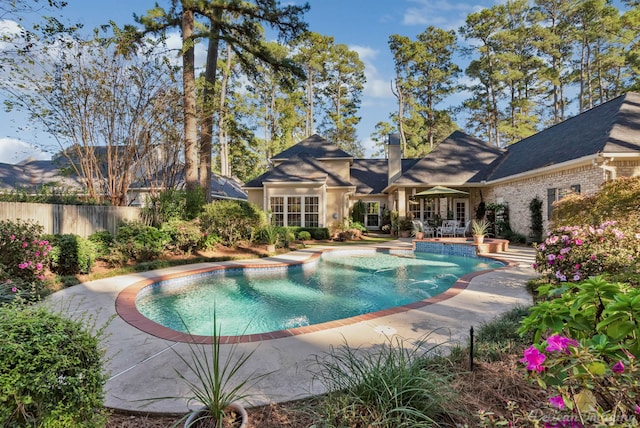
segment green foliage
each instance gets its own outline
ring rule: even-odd
[[[1,281],[3,276],[16,282],[13,287],[19,287],[18,292],[34,291],[38,293],[43,289],[44,281],[44,272],[49,263],[51,246],[46,239],[42,239],[44,235],[42,226],[33,222],[19,220],[15,221],[0,221],[0,270],[5,273],[0,275]]]
[[[204,192],[199,188],[192,190],[184,190],[168,189],[161,192],[157,195],[149,197],[145,205],[142,209],[142,217],[146,223],[158,228],[165,223],[174,220],[193,220],[199,216],[205,203]]]
[[[0,306],[0,425],[8,427],[103,427],[106,419],[103,410],[103,388],[106,378],[102,369],[102,353],[99,348],[100,331],[93,336],[81,322],[68,320],[40,306]]]
[[[183,419],[193,416],[194,421],[187,421],[191,422],[208,420],[218,427],[223,427],[222,422],[232,403],[239,403],[246,400],[249,396],[249,390],[271,373],[258,374],[255,370],[247,375],[240,373],[257,349],[248,352],[242,351],[236,342],[230,345],[223,351],[221,344],[221,327],[217,320],[215,309],[212,316],[212,332],[210,338],[212,342],[210,346],[197,344],[198,340],[194,336],[188,344],[188,354],[184,355],[172,348],[186,368],[184,372],[174,368],[179,379],[188,387],[191,394],[190,401],[202,404],[205,409],[204,414],[200,414],[200,408],[189,412]],[[161,397],[156,399],[173,399],[177,397]],[[188,327],[184,324],[185,329],[190,333]]]
[[[432,427],[447,413],[447,407],[455,401],[455,394],[447,380],[447,376],[436,371],[426,369],[423,355],[436,355],[438,345],[429,344],[427,335],[411,344],[396,336],[377,348],[366,350],[353,348],[345,344],[322,357],[315,357],[318,368],[316,376],[329,391],[324,402],[326,418],[332,426]]]
[[[552,219],[554,227],[581,225],[595,225],[614,220],[620,223],[627,223],[627,219],[637,225],[640,224],[637,217],[640,210],[640,177],[622,177],[604,183],[599,191],[591,196],[585,196],[573,193],[568,195],[554,204],[553,215]]]
[[[197,249],[202,241],[203,235],[200,229],[199,222],[198,220],[186,221],[188,220],[173,219],[163,224],[160,230],[169,235],[171,240],[170,245],[175,252],[179,254],[182,253],[190,254],[193,250]]]
[[[148,226],[138,221],[126,222],[120,226],[116,235],[116,251],[120,251],[123,255],[136,261],[146,261],[155,259],[162,254],[171,239],[168,234],[152,226]]]
[[[326,240],[330,239],[330,232],[328,228],[315,228],[311,230],[310,231],[312,235],[315,240]]]
[[[110,231],[99,231],[92,234],[87,238],[94,244],[97,258],[103,258],[109,255],[114,244],[114,238]]]
[[[471,224],[471,228],[473,235],[478,236],[482,235],[483,236],[487,234],[489,232],[491,225],[489,221],[485,219],[473,219]]]
[[[260,208],[253,204],[244,201],[226,200],[222,200],[213,202],[204,206],[204,210],[200,218],[202,231],[208,235],[214,235],[218,236],[223,244],[229,246],[234,246],[242,240],[252,240],[256,231],[266,223],[266,217],[264,212]]]
[[[271,225],[266,225],[259,229],[257,236],[260,242],[271,245],[277,245],[281,238],[281,228],[277,226]]]
[[[542,209],[542,201],[537,197],[533,198],[529,205],[531,220],[531,235],[530,235],[534,242],[541,242],[544,226],[543,222]]]
[[[311,240],[311,233],[305,230],[301,230],[303,231],[298,232],[297,238],[302,241],[306,241]]]
[[[14,190],[4,190],[0,191],[0,201],[7,202],[44,203],[49,204],[78,205],[97,205],[97,200],[88,199],[83,195],[79,194],[77,191],[57,186],[57,183],[46,183],[38,187],[26,189],[24,188],[18,188]]]
[[[476,336],[475,357],[483,359],[487,361],[499,361],[511,354],[519,352],[529,344],[533,338],[532,334],[521,335],[517,332],[523,319],[529,314],[529,308],[518,306],[494,319],[484,323],[478,328]]]
[[[640,343],[637,339],[640,335],[640,289],[625,284],[608,282],[601,275],[575,284],[570,290],[566,285],[541,287],[537,290],[549,300],[543,301],[531,308],[530,315],[524,319],[519,333],[533,333],[535,343],[549,333],[566,334],[578,340],[588,340],[598,336],[617,346],[608,350],[610,358],[620,357],[622,348],[640,358]]]
[[[52,243],[53,247],[51,251],[51,270],[55,273],[62,275],[89,274],[95,262],[96,256],[96,249],[92,241],[73,234],[66,234],[64,235],[57,235]]]
[[[353,205],[352,210],[352,214],[351,219],[353,222],[364,223],[364,217],[366,213],[366,204],[361,200],[359,200]]]
[[[527,365],[530,380],[536,383],[547,392],[552,409],[548,418],[565,421],[565,426],[585,426],[584,422],[589,421],[590,426],[612,426],[607,422],[616,421],[616,427],[637,427],[638,402],[637,397],[640,392],[640,369],[635,356],[621,352],[613,358],[612,352],[619,348],[602,334],[578,341],[562,335],[552,335],[547,338],[545,342],[530,346],[524,353],[524,357],[521,361]]]

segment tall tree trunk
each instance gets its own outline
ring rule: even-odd
[[[231,172],[229,156],[228,137],[228,133],[225,132],[226,104],[227,85],[231,70],[232,54],[231,46],[227,43],[226,48],[227,55],[226,66],[223,71],[221,77],[220,93],[218,119],[218,129],[220,149],[221,175],[227,177],[231,176]]]
[[[182,36],[184,49],[183,56],[184,125],[185,141],[185,181],[187,190],[194,190],[198,188],[198,161],[197,125],[195,78],[194,39],[193,41],[194,29],[194,12],[191,10],[183,10],[181,23],[182,25]]]
[[[207,202],[211,201],[211,176],[212,170],[211,166],[212,152],[214,96],[217,66],[219,41],[220,21],[222,17],[222,10],[216,9],[214,16],[210,18],[210,32],[208,40],[208,46],[206,62],[205,83],[203,94],[204,101],[202,129],[200,151],[200,186],[204,193]]]

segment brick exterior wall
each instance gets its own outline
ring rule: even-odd
[[[529,204],[536,196],[543,202],[542,207],[544,226],[545,231],[549,231],[548,208],[548,189],[556,189],[556,199],[560,199],[564,193],[571,191],[572,186],[580,185],[580,193],[584,195],[591,195],[596,192],[608,177],[603,169],[591,163],[564,170],[547,173],[501,183],[487,188],[484,192],[486,203],[493,202],[509,205],[509,216],[511,229],[528,237],[530,233],[531,219]],[[635,176],[640,175],[640,161],[621,161],[608,164],[616,168],[617,176]]]

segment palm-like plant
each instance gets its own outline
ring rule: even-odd
[[[186,367],[186,373],[174,368],[179,379],[187,385],[192,395],[189,399],[189,403],[198,403],[202,406],[192,410],[180,420],[185,420],[185,427],[195,426],[198,421],[211,421],[214,427],[222,427],[223,421],[228,414],[229,410],[246,415],[243,407],[237,404],[250,396],[249,390],[271,372],[259,374],[254,370],[248,375],[241,376],[240,372],[255,352],[257,348],[249,352],[240,351],[237,343],[230,345],[227,355],[223,356],[220,339],[221,328],[218,324],[215,309],[212,318],[213,323],[211,348],[197,344],[184,321],[183,325],[192,339],[188,344],[189,352],[186,356],[174,350]],[[174,399],[177,397],[162,397],[159,399]]]
[[[488,234],[491,225],[489,221],[485,219],[480,219],[482,220],[473,220],[471,225],[471,229],[474,236],[483,236],[487,234]]]

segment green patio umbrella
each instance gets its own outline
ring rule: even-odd
[[[449,212],[450,199],[455,196],[467,196],[470,194],[464,191],[458,190],[443,186],[433,186],[435,187],[419,192],[412,196],[416,198],[422,198],[426,199],[431,198],[447,198],[447,212]]]
[[[417,198],[437,198],[459,196],[468,195],[469,193],[464,191],[458,190],[443,186],[434,186],[433,188],[417,193],[413,196]]]

